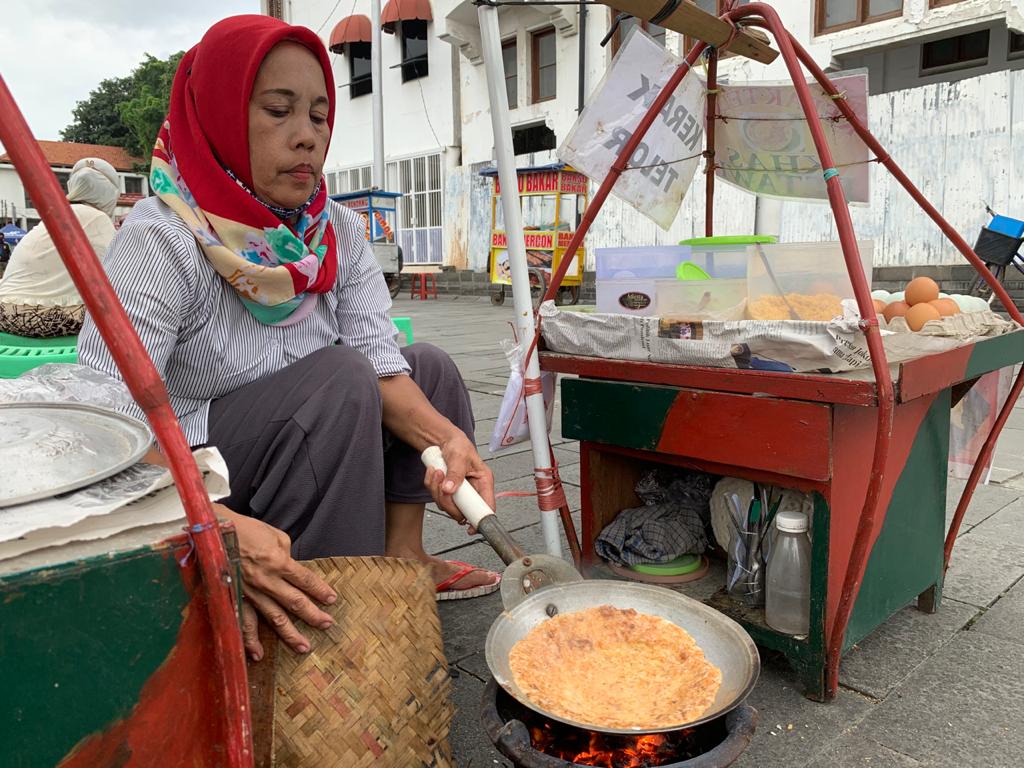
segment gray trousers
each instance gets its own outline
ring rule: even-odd
[[[287,533],[293,541],[292,553],[297,559],[383,554],[385,538],[384,501],[420,503],[431,501],[422,479],[426,473],[416,450],[382,430],[381,400],[377,376],[366,357],[349,347],[333,346],[318,351],[269,376],[245,386],[211,404],[209,419],[209,444],[218,447],[230,471],[231,496],[221,501],[232,510],[253,516]],[[469,394],[453,361],[441,350],[429,344],[415,344],[401,349],[412,370],[411,376],[435,408],[473,439],[474,423]]]

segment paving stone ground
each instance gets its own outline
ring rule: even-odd
[[[762,675],[748,701],[760,711],[760,723],[751,747],[737,765],[746,768],[1020,768],[1024,760],[1024,407],[1017,407],[997,448],[992,484],[979,488],[962,526],[939,613],[927,616],[908,605],[843,658],[840,696],[829,705],[810,702],[798,692],[795,677],[784,661],[764,653]],[[484,456],[507,378],[507,366],[499,342],[510,335],[512,306],[493,307],[486,298],[461,297],[422,302],[399,297],[393,314],[413,316],[416,341],[432,342],[448,351],[459,365],[471,391],[478,428],[477,442]],[[451,739],[459,768],[504,768],[511,764],[494,749],[479,725],[480,697],[489,674],[483,655],[485,633],[502,608],[498,595],[439,604],[447,652],[452,671],[457,712]],[[496,569],[501,563],[487,545],[433,509],[427,517],[425,538],[429,551]],[[500,490],[531,490],[532,459],[525,444],[489,460]],[[543,548],[537,513],[532,499],[504,499],[499,512],[528,551]],[[553,439],[571,505],[579,510],[579,446],[560,437],[557,405]],[[950,478],[947,519],[951,519],[963,482]]]

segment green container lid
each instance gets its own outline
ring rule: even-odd
[[[679,244],[689,246],[737,245],[766,244],[777,243],[778,237],[771,235],[734,235],[730,236],[701,237],[682,240]]]
[[[699,555],[685,554],[670,561],[662,563],[636,564],[629,566],[631,570],[643,574],[655,576],[679,576],[688,574],[698,570],[702,565],[702,559]]]

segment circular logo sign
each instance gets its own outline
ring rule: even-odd
[[[645,309],[651,305],[652,299],[647,295],[638,291],[631,291],[620,295],[618,300],[620,305],[624,308],[630,310],[640,310]]]

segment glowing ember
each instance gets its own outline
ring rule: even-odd
[[[499,689],[497,693],[497,712],[502,721],[519,720],[528,728],[532,749],[576,765],[604,768],[667,768],[707,753],[723,742],[727,735],[724,717],[694,727],[665,733],[633,735],[605,734],[579,728],[548,719],[523,705]]]
[[[530,728],[532,746],[536,749],[554,757],[579,765],[607,768],[653,768],[687,759],[703,752],[703,747],[691,753],[694,731],[690,729],[674,732],[668,735],[652,734],[637,736],[617,736],[581,731],[557,733],[550,723]],[[581,750],[581,741],[588,742]]]

